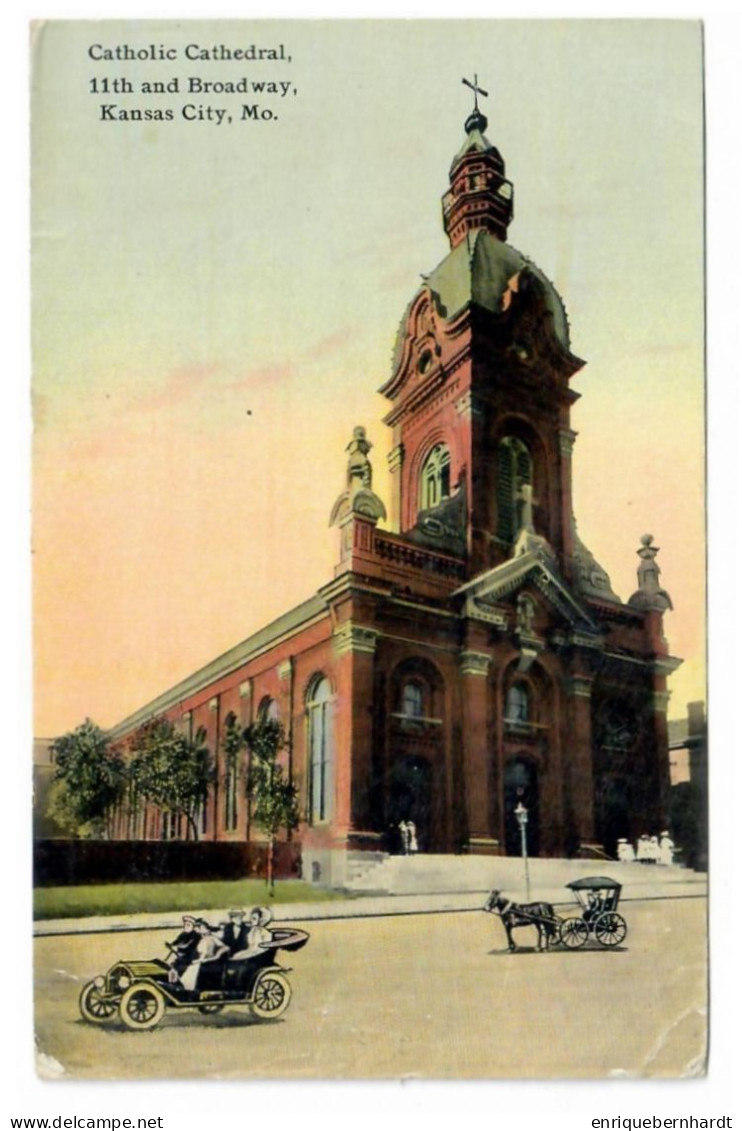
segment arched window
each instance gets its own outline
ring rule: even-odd
[[[319,677],[310,689],[307,699],[309,754],[309,815],[311,823],[329,820],[332,814],[333,780],[332,720],[331,687],[329,681],[324,677]]]
[[[258,708],[258,720],[262,722],[279,720],[279,709],[277,701],[269,696],[265,696],[261,701]]]
[[[424,699],[423,690],[420,684],[416,682],[407,681],[402,685],[401,696],[400,713],[407,718],[422,718],[424,714]]]
[[[507,722],[528,722],[530,714],[530,706],[528,690],[524,683],[518,682],[512,684],[508,690],[506,699],[505,718]]]
[[[224,752],[225,756],[224,793],[223,801],[224,805],[224,829],[233,831],[237,826],[238,751],[239,749],[240,733],[235,712],[229,712],[225,720]]]
[[[422,510],[426,510],[437,505],[445,499],[450,497],[451,492],[450,459],[450,454],[446,446],[442,443],[436,445],[429,454],[423,466],[420,487],[420,506]]]
[[[500,441],[497,451],[497,472],[496,491],[497,513],[497,538],[511,546],[519,533],[522,507],[521,489],[526,484],[532,485],[533,479],[532,458],[526,445],[517,437],[507,436]]]

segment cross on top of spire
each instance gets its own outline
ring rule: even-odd
[[[478,104],[478,95],[488,97],[488,92],[483,88],[478,85],[478,77],[475,72],[473,82],[464,77],[461,82],[470,88],[474,95],[474,107],[473,111],[466,120],[465,127],[467,133],[477,130],[481,133],[487,128],[487,118],[480,112]]]
[[[481,94],[486,97],[488,97],[488,92],[482,88],[478,86],[478,77],[476,73],[474,75],[474,83],[470,82],[466,77],[462,78],[462,83],[468,86],[474,92],[474,111],[478,112],[478,95]]]

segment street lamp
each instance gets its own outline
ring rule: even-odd
[[[521,839],[521,848],[524,866],[526,889],[526,901],[530,902],[530,881],[528,863],[526,828],[528,820],[528,811],[519,799],[518,806],[513,810],[520,829]]]

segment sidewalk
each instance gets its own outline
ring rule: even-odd
[[[276,923],[282,923],[470,911],[481,910],[488,894],[488,888],[480,891],[393,895],[368,895],[349,899],[324,902],[276,904],[274,910]],[[180,928],[182,913],[155,912],[127,916],[115,915],[73,919],[35,921],[33,932],[35,937],[174,929]],[[647,879],[633,880],[625,885],[621,904],[643,900],[707,897],[707,877],[701,873],[691,879],[687,873],[676,877],[670,872],[658,876],[654,869],[641,872]],[[558,907],[572,905],[570,894],[561,884],[557,886],[531,886],[531,900],[549,902]],[[193,912],[213,923],[223,920],[226,916],[226,908],[197,909]],[[522,886],[518,889],[510,885],[506,893],[518,902],[525,899]]]

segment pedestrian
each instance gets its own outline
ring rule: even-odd
[[[625,863],[634,862],[635,858],[634,848],[628,841],[626,838],[619,838],[617,848],[617,858],[619,862]]]
[[[649,855],[650,847],[649,836],[646,834],[642,834],[637,842],[636,855],[636,860],[642,864],[646,864],[649,863]]]
[[[398,826],[399,830],[401,851],[403,855],[409,855],[410,851],[410,843],[408,822],[404,819],[400,821]]]
[[[675,846],[669,832],[666,830],[660,834],[659,849],[659,864],[666,866],[672,866]]]
[[[416,825],[413,820],[408,820],[407,825],[408,848],[408,852],[411,856],[418,852],[418,845]]]

